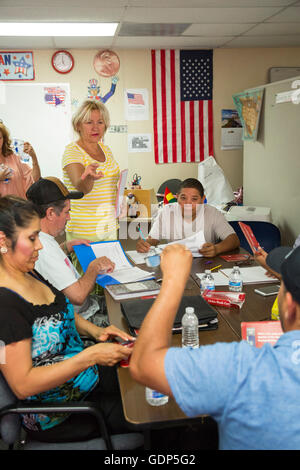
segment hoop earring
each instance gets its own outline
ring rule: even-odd
[[[6,254],[8,250],[7,247],[3,246],[0,248],[1,255],[2,254]]]

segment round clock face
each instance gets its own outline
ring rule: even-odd
[[[60,73],[66,73],[70,72],[73,68],[74,64],[74,60],[72,55],[69,52],[62,50],[54,53],[52,57],[52,65],[55,70]]]

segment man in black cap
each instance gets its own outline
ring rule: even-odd
[[[28,189],[26,196],[37,206],[41,219],[41,231],[39,235],[43,248],[39,253],[39,257],[34,268],[47,280],[66,295],[74,306],[75,311],[85,318],[101,327],[105,327],[109,324],[104,296],[90,294],[94,287],[97,276],[104,272],[112,272],[115,264],[105,257],[97,258],[91,262],[83,276],[79,274],[67,255],[73,251],[73,246],[77,244],[89,244],[88,240],[81,239],[65,242],[60,246],[55,238],[63,232],[66,224],[70,217],[70,200],[82,198],[84,193],[76,191],[69,192],[65,185],[56,177],[41,178]]]
[[[192,417],[209,414],[218,424],[220,449],[300,449],[300,401],[299,397],[300,383],[300,247],[293,249],[286,247],[275,248],[267,257],[267,263],[270,268],[281,275],[281,285],[278,297],[278,302],[283,333],[274,346],[266,342],[261,348],[256,348],[245,341],[228,343],[218,343],[194,349],[170,347],[173,323],[190,271],[192,260],[192,254],[180,244],[166,247],[161,256],[161,268],[164,276],[160,292],[145,319],[134,347],[130,363],[130,374],[140,383],[174,398],[186,415]]]

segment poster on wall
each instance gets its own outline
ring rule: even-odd
[[[246,140],[255,142],[257,139],[258,129],[264,91],[264,87],[255,89],[233,95],[233,99],[243,126],[243,140]]]
[[[151,134],[128,134],[128,152],[132,153],[135,152],[151,152]]]
[[[0,80],[5,81],[14,81],[35,80],[34,72],[33,53],[30,51],[11,51],[0,51]]]
[[[127,89],[124,93],[125,117],[126,120],[149,120],[149,108],[148,89]]]
[[[243,127],[240,120],[237,110],[227,109],[223,109],[221,112],[222,123],[221,126],[221,150],[227,150],[238,149],[243,147],[243,138],[242,140],[243,132]]]

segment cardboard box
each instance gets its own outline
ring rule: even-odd
[[[135,196],[138,207],[137,209],[139,213],[140,211],[139,217],[143,218],[152,217],[151,204],[157,204],[157,199],[154,192],[154,191],[153,187],[152,189],[125,189],[124,194],[126,197],[128,193],[133,193]]]

